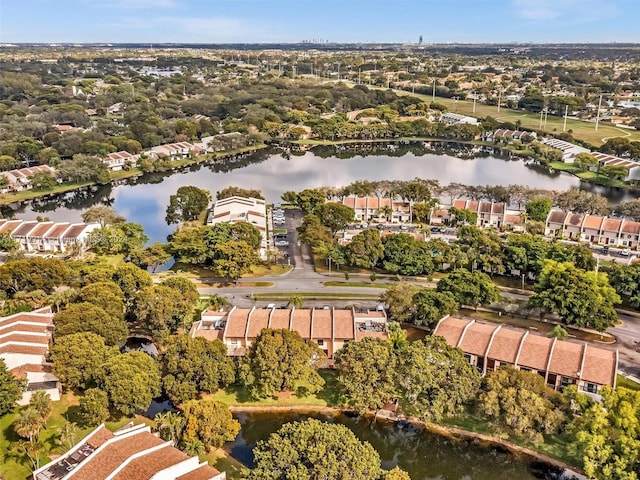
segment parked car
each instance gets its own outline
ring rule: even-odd
[[[600,252],[605,255],[609,253],[609,246],[605,246],[600,249]]]
[[[276,241],[275,244],[277,246],[288,246],[289,244],[289,242],[288,241],[280,240],[281,241]]]
[[[438,227],[431,227],[431,229],[430,229],[432,233],[440,233],[441,231],[442,230]]]
[[[620,255],[623,256],[627,257],[629,256],[631,252],[629,248],[627,248],[620,251]]]

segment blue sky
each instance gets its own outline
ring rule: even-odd
[[[416,42],[420,34],[426,42],[640,42],[640,29],[637,22],[640,5],[638,0],[65,0],[0,0],[0,42],[182,42],[186,43],[265,42],[296,42],[306,39],[322,38],[338,42]]]

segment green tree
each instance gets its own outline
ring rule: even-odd
[[[396,466],[391,470],[386,473],[384,477],[384,480],[411,480],[411,479],[408,473]]]
[[[171,255],[168,251],[167,245],[157,242],[147,247],[135,251],[131,253],[131,260],[140,268],[144,269],[151,268],[153,273],[155,273],[158,267],[165,264],[171,260]]]
[[[329,479],[371,480],[379,478],[383,472],[380,467],[380,456],[369,443],[359,441],[350,429],[341,425],[325,423],[315,419],[309,419],[301,422],[287,423],[265,440],[258,442],[254,450],[255,468],[244,476],[249,480],[280,480],[297,479],[302,480]]]
[[[9,235],[10,234],[2,233],[0,235],[0,251],[5,252],[11,252],[16,251],[19,247],[19,243],[12,239]]]
[[[38,172],[31,176],[30,179],[31,184],[34,190],[41,191],[50,189],[57,185],[57,181],[55,177],[51,173],[43,171],[44,172]]]
[[[247,222],[239,222],[231,226],[230,239],[236,241],[244,241],[252,248],[257,251],[260,247],[262,242],[262,236],[259,230],[253,225]]]
[[[92,388],[85,391],[84,395],[79,399],[79,412],[80,416],[86,424],[91,426],[98,425],[105,422],[110,417],[108,394],[99,388]]]
[[[368,269],[373,269],[384,254],[384,247],[378,230],[372,229],[366,229],[354,236],[349,244],[346,248],[346,255],[350,265]]]
[[[298,309],[302,308],[304,304],[304,296],[294,294],[289,297],[289,301],[288,303],[295,308]]]
[[[500,430],[522,436],[535,443],[541,443],[544,439],[543,435],[555,434],[566,420],[565,415],[561,407],[562,398],[559,394],[545,385],[544,378],[537,374],[516,369],[510,366],[505,366],[488,374],[483,380],[480,393],[477,400],[477,409],[492,425]]]
[[[445,417],[457,414],[476,395],[480,382],[480,373],[468,363],[461,350],[450,347],[442,337],[426,337],[425,339],[411,343],[401,352],[402,358],[396,369],[396,387],[399,394],[401,410],[408,415],[413,415],[427,421],[439,421]]]
[[[240,429],[240,425],[238,421],[234,419],[226,404],[210,400],[192,400],[185,403],[184,408],[185,425],[182,440],[184,444],[189,444],[192,440],[197,440],[201,442],[207,450],[214,448],[221,448],[225,442],[234,440]]]
[[[238,374],[241,381],[255,398],[265,398],[284,391],[296,391],[301,388],[313,393],[319,390],[325,382],[316,370],[324,361],[324,355],[315,342],[306,343],[298,332],[284,329],[263,329],[242,359]]]
[[[162,281],[160,285],[171,288],[176,291],[182,296],[185,303],[194,307],[200,296],[197,287],[192,281],[187,278],[178,276],[173,276]]]
[[[336,355],[336,367],[338,371],[338,383],[345,402],[359,414],[363,414],[370,410],[378,410],[388,402],[393,395],[394,387],[394,373],[396,357],[392,354],[390,342],[381,339],[368,337],[356,342],[348,342]]]
[[[176,405],[195,398],[200,391],[214,393],[220,388],[226,387],[234,381],[235,375],[235,368],[233,362],[227,355],[227,348],[220,340],[210,341],[200,337],[192,338],[187,335],[172,336],[160,356],[159,361],[161,366],[163,387],[168,396]]]
[[[120,288],[124,295],[126,303],[129,303],[136,296],[137,292],[152,285],[153,283],[151,275],[147,272],[130,263],[126,263],[117,267],[117,268],[113,275],[113,280]]]
[[[67,285],[71,278],[71,271],[63,261],[58,259],[45,259],[37,257],[8,262],[0,265],[0,289],[5,291],[10,296],[20,291],[26,291],[43,290],[48,294],[52,293],[56,287]]]
[[[388,287],[386,291],[381,295],[380,300],[385,303],[388,307],[391,319],[400,322],[407,322],[414,314],[413,296],[420,290],[417,286],[402,281],[394,283]]]
[[[384,269],[390,272],[405,275],[415,275],[428,274],[434,271],[434,266],[431,257],[428,253],[428,245],[423,241],[418,241],[411,235],[404,233],[399,233],[386,237],[384,241],[384,252],[383,265]]]
[[[250,189],[246,189],[239,187],[234,186],[230,186],[216,192],[216,199],[219,200],[225,199],[234,196],[238,196],[248,198],[264,199],[260,190]]]
[[[0,358],[0,417],[4,415],[10,411],[21,397],[26,387],[26,380],[17,378],[7,368],[4,359]]]
[[[318,189],[305,189],[298,193],[288,191],[283,193],[281,198],[286,202],[293,204],[302,210],[304,214],[314,213],[316,208],[320,205],[324,204],[326,200],[326,194],[322,191]]]
[[[35,409],[38,414],[40,421],[43,425],[45,424],[50,415],[52,410],[51,399],[50,395],[44,391],[40,390],[33,393],[29,401],[29,406]]]
[[[559,325],[556,325],[549,333],[549,337],[556,338],[560,340],[563,340],[567,338],[569,334],[568,333],[566,329]]]
[[[414,313],[410,321],[416,325],[433,326],[441,319],[445,316],[453,314],[458,310],[459,306],[454,296],[449,292],[441,292],[431,289],[423,288],[413,295]]]
[[[581,457],[586,475],[599,480],[636,480],[638,476],[638,466],[640,462],[640,392],[622,388],[611,389],[606,386],[602,392],[602,404],[598,403],[587,404],[583,410],[582,415],[576,418],[575,422],[571,429],[575,440],[572,446],[574,451]]]
[[[136,297],[135,303],[134,314],[136,318],[141,326],[150,330],[155,339],[161,343],[165,341],[170,333],[175,333],[181,326],[185,326],[186,319],[194,306],[194,304],[185,299],[178,290],[162,285],[152,285],[141,290]]]
[[[146,353],[135,351],[111,357],[104,365],[100,386],[107,394],[111,404],[117,410],[126,415],[130,415],[138,411],[146,411],[154,398],[160,395],[160,373],[156,361]]]
[[[111,207],[103,205],[96,205],[88,209],[82,214],[82,218],[85,223],[99,223],[102,229],[103,228],[108,225],[113,225],[125,222],[125,218],[117,214],[115,210]]]
[[[540,222],[546,222],[546,219],[552,206],[552,200],[545,198],[538,198],[532,200],[526,204],[525,209],[527,216],[532,220]]]
[[[576,155],[574,162],[579,168],[586,171],[593,167],[598,167],[598,159],[590,153],[584,153],[584,152]]]
[[[499,299],[499,290],[487,275],[478,271],[470,272],[464,269],[456,269],[450,273],[447,277],[440,279],[437,285],[437,292],[449,292],[460,305],[466,305],[475,307],[482,304],[489,304],[495,302]]]
[[[211,201],[211,194],[207,191],[194,186],[183,186],[178,188],[177,193],[170,196],[170,200],[166,212],[166,222],[170,224],[196,220],[199,216],[208,206]]]
[[[55,315],[53,320],[56,328],[56,337],[60,337],[76,333],[87,332],[94,333],[102,337],[107,345],[118,345],[124,342],[128,335],[128,329],[126,324],[122,318],[111,316],[101,308],[95,305],[85,302],[70,305],[67,309],[59,312]]]
[[[50,351],[50,356],[53,363],[53,371],[65,387],[70,389],[79,388],[85,388],[96,383],[96,381],[101,375],[102,366],[111,357],[118,354],[117,348],[107,346],[103,337],[91,332],[83,332],[57,337]]]
[[[613,288],[609,285],[606,274],[582,270],[567,262],[557,262],[549,259],[544,266],[534,288],[536,293],[528,300],[531,306],[538,307],[548,313],[557,313],[567,325],[575,325],[581,327],[593,328],[599,331],[603,331],[616,323],[618,318],[615,309],[615,305],[621,302],[620,298]]]
[[[214,261],[214,265],[218,273],[227,280],[236,280],[246,273],[250,271],[250,267],[258,262],[258,257],[254,249],[244,241],[230,241],[217,247],[220,257]]]
[[[321,203],[315,207],[313,212],[320,220],[322,224],[331,230],[332,234],[334,234],[339,231],[345,229],[348,224],[353,222],[355,217],[355,213],[353,209],[345,205],[335,202]]]
[[[182,226],[175,232],[169,236],[168,251],[180,262],[192,264],[204,264],[208,262],[211,253],[211,249],[207,243],[206,239],[207,235],[212,229],[203,225],[196,226]]]
[[[159,433],[161,438],[165,440],[171,440],[176,445],[180,444],[185,425],[185,418],[181,413],[169,411],[157,413],[154,418],[154,429]]]
[[[82,302],[87,302],[92,304],[101,308],[111,316],[118,318],[124,318],[124,295],[121,289],[116,283],[110,281],[108,282],[98,282],[90,284],[82,288],[78,295],[78,300]]]

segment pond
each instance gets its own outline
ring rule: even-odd
[[[328,186],[343,186],[360,179],[375,180],[409,180],[416,177],[437,179],[442,184],[455,182],[472,185],[521,184],[539,188],[563,190],[571,188],[582,188],[606,195],[613,203],[632,198],[633,194],[620,190],[594,186],[566,173],[554,172],[534,163],[502,155],[497,151],[472,152],[468,145],[450,144],[445,148],[436,144],[435,148],[425,148],[421,142],[400,145],[377,146],[374,150],[366,146],[334,147],[317,147],[307,152],[289,153],[273,150],[263,150],[237,159],[199,164],[174,172],[146,175],[117,186],[107,185],[80,192],[73,192],[53,198],[35,201],[10,209],[5,207],[3,214],[23,219],[34,219],[37,215],[46,216],[55,221],[80,221],[82,212],[91,206],[100,203],[111,205],[130,221],[142,224],[151,241],[163,241],[176,227],[166,225],[164,217],[169,198],[180,186],[193,185],[215,192],[231,185],[260,189],[268,202],[278,202],[283,191]]]
[[[342,414],[296,413],[249,413],[244,412],[235,414],[242,425],[242,429],[234,441],[226,445],[225,449],[235,458],[247,466],[253,466],[253,457],[252,450],[258,441],[265,439],[285,423],[302,420],[311,417],[346,425],[360,440],[370,442],[380,455],[383,468],[390,469],[398,465],[409,473],[413,480],[516,480],[550,479],[559,478],[559,472],[537,462],[519,458],[501,449],[478,445],[472,441],[455,440],[409,426],[383,422],[372,423],[370,419],[359,417],[352,418]]]

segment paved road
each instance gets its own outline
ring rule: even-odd
[[[637,377],[640,376],[640,318],[627,315],[619,314],[622,324],[618,326],[611,328],[607,331],[616,337],[617,341],[611,348],[618,348],[620,360],[620,369]]]

